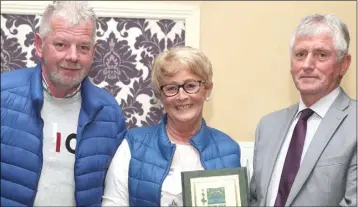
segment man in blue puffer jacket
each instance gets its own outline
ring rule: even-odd
[[[84,206],[101,205],[101,201],[105,176],[113,156],[123,139],[126,130],[124,118],[117,102],[108,92],[93,85],[86,76],[90,70],[96,45],[95,41],[96,31],[96,17],[92,9],[86,3],[72,2],[57,2],[46,8],[40,26],[40,31],[35,37],[36,54],[42,61],[33,68],[27,68],[1,74],[1,206],[47,206],[51,205],[64,206]]]

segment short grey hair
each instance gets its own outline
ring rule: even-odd
[[[51,26],[50,22],[52,17],[57,16],[55,17],[60,17],[68,21],[72,25],[77,25],[84,21],[89,20],[93,23],[93,32],[92,41],[94,42],[96,38],[96,29],[97,17],[92,7],[89,6],[87,2],[83,1],[54,1],[53,4],[48,5],[45,10],[42,17],[40,25],[39,32],[42,38],[46,38],[46,37],[51,30]]]
[[[310,37],[315,36],[321,34],[328,34],[332,37],[338,60],[341,61],[344,56],[348,53],[350,38],[348,29],[345,23],[341,21],[338,17],[332,14],[320,15],[322,14],[314,14],[305,17],[301,20],[291,40],[290,47],[291,56],[293,52],[293,47],[297,38],[299,37],[306,36]]]
[[[199,50],[195,48],[188,46],[177,46],[169,49],[161,53],[155,58],[152,69],[152,75],[151,79],[153,88],[156,96],[160,98],[160,87],[163,83],[166,78],[174,76],[181,70],[189,70],[193,73],[198,76],[205,81],[204,85],[207,89],[212,86],[212,78],[213,76],[212,65],[207,56]]]

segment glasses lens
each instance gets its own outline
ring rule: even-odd
[[[167,96],[171,96],[175,95],[178,91],[178,86],[173,84],[168,84],[170,85],[165,85],[162,90],[163,90],[163,93]]]
[[[185,82],[184,87],[185,91],[189,93],[194,93],[198,92],[198,91],[200,87],[200,82],[196,81],[191,81],[186,83]]]

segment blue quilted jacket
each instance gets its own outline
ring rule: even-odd
[[[33,68],[27,68],[1,74],[1,206],[33,206],[41,173],[43,158],[42,150],[43,128],[43,121],[41,117],[41,110],[43,103],[43,90],[40,64]],[[126,130],[124,118],[117,102],[108,92],[95,86],[87,78],[83,81],[81,90],[82,102],[78,123],[75,156],[75,168],[74,172],[75,182],[75,198],[77,206],[84,206],[101,205],[101,198],[103,194],[103,186],[106,173],[112,158],[123,138]]]
[[[176,147],[176,145],[171,143],[167,135],[165,128],[167,121],[167,117],[165,114],[160,124],[149,127],[141,127],[132,129],[125,135],[131,151],[131,157],[129,169],[129,179],[128,183],[129,195],[129,202],[130,206],[160,206],[161,192],[162,185],[165,178],[168,174]],[[206,169],[215,169],[240,167],[240,148],[238,144],[227,135],[220,131],[207,126],[203,119],[200,131],[190,139],[190,143],[198,150],[202,166]]]

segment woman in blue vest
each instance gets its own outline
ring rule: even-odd
[[[190,47],[176,47],[158,55],[154,62],[152,72],[152,82],[156,96],[160,99],[166,112],[159,124],[152,126],[135,128],[129,131],[116,153],[110,166],[106,177],[105,188],[102,205],[117,206],[183,206],[182,198],[181,173],[183,171],[240,167],[240,146],[226,134],[216,129],[207,126],[202,116],[204,102],[208,100],[213,86],[212,79],[212,65],[206,56],[198,50]]]

